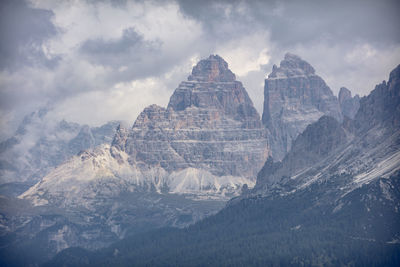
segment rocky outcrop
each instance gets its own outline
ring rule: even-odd
[[[266,128],[270,129],[271,135],[271,146],[272,154],[275,160],[281,160],[290,149],[293,141],[308,125],[316,121],[323,115],[328,115],[341,122],[342,117],[338,101],[321,77],[315,74],[314,68],[308,63],[297,56],[288,53],[278,68],[275,64],[271,73],[265,81],[264,94],[264,105],[262,121]]]
[[[339,93],[338,98],[342,115],[351,119],[355,119],[354,118],[359,108],[360,104],[360,99],[359,95],[355,95],[353,98],[350,90],[344,87],[341,87]]]

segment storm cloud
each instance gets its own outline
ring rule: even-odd
[[[165,106],[174,89],[188,76],[193,65],[200,59],[216,53],[222,56],[247,89],[258,110],[262,110],[264,77],[271,71],[273,64],[278,64],[286,52],[295,53],[310,62],[335,93],[344,86],[361,95],[368,94],[376,84],[387,78],[390,70],[400,63],[399,4],[391,0],[318,1],[314,0],[296,1],[197,1],[193,0],[161,1],[83,1],[20,0],[16,1],[0,1],[1,26],[0,63],[0,117],[3,137],[13,130],[25,114],[44,106],[51,108],[53,117],[97,126],[109,120],[125,120],[132,123],[143,108],[153,103]]]
[[[22,0],[5,0],[1,2],[0,15],[0,34],[1,38],[0,47],[0,69],[7,69],[11,71],[15,70],[25,65],[29,65],[34,66],[39,64],[51,67],[56,63],[58,57],[47,54],[42,48],[42,45],[49,39],[53,37],[57,34],[57,30],[51,19],[54,14],[50,10],[31,8],[27,3]]]

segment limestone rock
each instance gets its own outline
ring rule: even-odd
[[[154,105],[147,107],[139,116],[129,134],[125,147],[127,152],[130,156],[130,163],[142,166],[160,166],[169,172],[187,168],[200,168],[220,176],[225,175],[242,176],[253,179],[268,155],[267,133],[261,124],[260,117],[242,84],[235,80],[234,74],[229,70],[226,62],[218,56],[211,56],[207,59],[202,60],[195,66],[187,81],[182,82],[171,97],[167,109]]]
[[[347,143],[348,137],[338,121],[331,117],[327,116],[323,116],[316,122],[308,126],[303,133],[300,134],[293,143],[290,151],[281,162],[273,163],[272,159],[268,159],[258,176],[257,183],[257,187],[261,184],[265,184],[269,185],[277,182],[281,182],[285,179],[293,176],[303,169],[313,165],[330,154],[336,151],[336,149]]]
[[[390,74],[388,82],[383,81],[381,84],[377,85],[373,91],[367,97],[363,97],[360,101],[360,107],[358,112],[355,117],[355,128],[360,132],[364,132],[382,123],[391,129],[397,131],[400,125],[400,65],[398,65]]]
[[[288,53],[280,64],[280,67],[274,66],[272,72],[265,81],[264,94],[264,107],[262,121],[265,127],[269,129],[272,135],[271,142],[271,146],[272,154],[275,160],[281,160],[290,149],[293,141],[308,125],[316,121],[323,115],[328,115],[341,122],[342,117],[338,101],[322,78],[315,74],[314,68],[308,63],[297,56]]]

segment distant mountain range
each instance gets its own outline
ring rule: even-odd
[[[46,116],[52,111],[44,108],[26,116],[13,136],[0,143],[0,184],[21,182],[22,183],[33,184],[39,181],[54,168],[81,151],[92,148],[104,143],[110,143],[115,135],[116,127],[121,123],[117,121],[113,121],[99,127],[91,127],[65,121],[53,121]]]
[[[111,265],[116,266],[141,265],[163,266],[168,265],[189,266],[215,265],[290,266],[398,266],[400,262],[400,89],[400,65],[390,73],[389,81],[379,85],[367,96],[360,99],[360,107],[353,120],[347,118],[341,123],[332,117],[324,116],[307,127],[294,141],[290,150],[281,162],[274,162],[270,157],[258,175],[256,185],[253,189],[245,190],[241,196],[231,200],[227,206],[219,212],[183,230],[166,228],[122,240],[107,248],[92,252],[77,248],[66,249],[44,266],[65,265],[100,266]]]
[[[25,146],[29,131],[21,127],[14,137],[2,143],[2,178],[6,181],[39,181],[16,199],[10,194],[2,198],[0,225],[3,246],[0,251],[5,263],[16,262],[22,264],[42,263],[60,251],[50,265],[191,265],[223,265],[352,264],[351,252],[357,257],[356,263],[362,263],[363,255],[375,256],[376,264],[397,262],[400,240],[398,179],[400,174],[400,66],[391,72],[388,82],[378,85],[368,97],[351,96],[349,89],[341,88],[338,99],[310,64],[293,54],[286,54],[279,67],[275,66],[265,82],[263,115],[261,119],[244,88],[221,57],[214,55],[197,63],[188,79],[180,84],[171,97],[167,108],[152,105],[144,109],[130,129],[113,122],[99,128],[91,128],[63,122],[57,123],[44,135],[38,134],[33,145]],[[44,116],[39,112],[31,115],[23,124],[27,127]],[[169,229],[153,230],[164,226],[183,227],[191,226],[185,230]],[[7,161],[13,153],[20,156],[16,162]],[[94,252],[68,247],[80,247],[91,250],[102,249]],[[18,154],[20,146],[30,153]],[[24,179],[15,179],[16,174]],[[17,258],[24,253],[26,258]]]

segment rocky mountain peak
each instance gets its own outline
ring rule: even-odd
[[[177,111],[183,111],[190,107],[201,110],[214,111],[219,114],[219,117],[227,115],[235,120],[245,122],[245,127],[252,125],[258,127],[261,125],[259,115],[241,82],[235,80],[235,75],[228,69],[228,65],[219,55],[212,55],[206,59],[202,60],[194,67],[192,72],[187,81],[182,82],[174,92],[169,101],[168,108]]]
[[[353,98],[350,90],[344,87],[341,87],[339,93],[338,97],[339,103],[343,116],[353,119],[359,108],[360,104],[360,99],[359,95],[355,95]]]
[[[302,59],[298,56],[290,53],[286,53],[284,58],[285,59],[280,62],[280,67],[275,66],[274,64],[272,73],[267,77],[270,78],[278,78],[298,76],[305,76],[314,75],[315,71],[313,67],[307,62]]]
[[[236,80],[235,76],[229,68],[227,62],[223,58],[218,55],[211,55],[206,59],[201,60],[193,69],[191,74],[188,78],[189,81],[208,82],[232,82]]]
[[[275,160],[281,160],[290,149],[293,140],[310,124],[316,121],[323,115],[328,115],[339,121],[343,120],[337,97],[334,96],[331,90],[326,84],[322,78],[315,74],[314,68],[308,63],[295,55],[288,53],[280,63],[280,67],[274,66],[271,73],[265,81],[264,94],[264,108],[262,117],[262,121],[272,134],[272,153]]]
[[[160,120],[164,120],[165,114],[166,109],[162,107],[155,104],[152,104],[144,109],[139,115],[135,122],[133,126],[133,128],[147,127],[151,127],[151,122]]]
[[[395,94],[399,95],[400,91],[400,65],[399,65],[393,70],[392,70],[389,76],[389,82],[387,82],[391,85],[390,89],[391,91],[395,91]]]
[[[356,123],[356,128],[359,131],[365,131],[377,125],[385,124],[389,128],[392,130],[397,131],[400,126],[400,65],[398,65],[390,74],[388,83],[384,81],[381,84],[377,85],[373,91],[367,97],[363,97],[360,101],[360,107],[358,112],[355,117]]]
[[[261,123],[260,117],[251,100],[241,82],[235,80],[234,74],[229,70],[226,62],[220,56],[212,55],[206,59],[200,61],[193,69],[192,74],[187,81],[181,82],[172,95],[167,108],[152,105],[144,109],[135,122],[126,139],[124,134],[119,140],[125,140],[125,144],[118,142],[120,148],[125,148],[125,152],[129,155],[129,162],[142,168],[159,166],[168,172],[172,172],[189,168],[199,168],[204,169],[217,176],[231,175],[236,176],[254,177],[269,153],[269,149],[266,138],[267,132]]]

